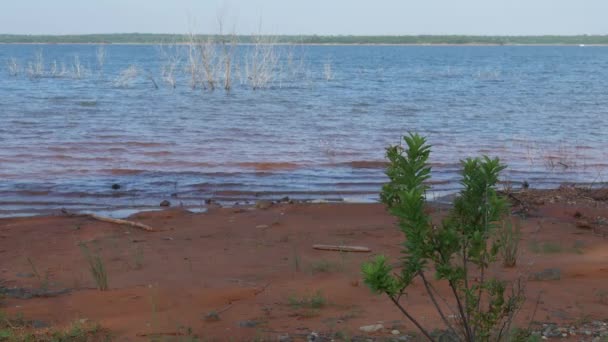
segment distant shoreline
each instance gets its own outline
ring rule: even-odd
[[[388,47],[392,46],[431,47],[498,47],[502,46],[509,47],[573,47],[607,47],[608,43],[596,44],[579,44],[557,43],[544,44],[536,43],[525,44],[517,43],[510,44],[468,43],[459,44],[447,43],[358,43],[306,43],[284,42],[282,43],[273,43],[268,45],[285,46],[295,45],[310,46],[377,46]],[[108,43],[88,42],[81,42],[77,43],[69,42],[52,43],[48,42],[0,42],[0,46],[5,45],[87,45],[97,46],[99,45],[134,46],[180,45],[188,45],[184,42],[176,43],[148,42],[150,43],[134,42]],[[255,45],[252,43],[237,43],[236,46],[250,46]]]
[[[392,46],[577,46],[581,45],[590,46],[608,46],[608,35],[545,36],[473,36],[451,35],[379,36],[328,36],[306,35],[299,36],[293,35],[263,35],[261,41],[279,45],[334,45],[339,46],[346,45],[381,46],[385,45]],[[187,44],[187,35],[179,34],[159,34],[125,33],[119,34],[56,35],[22,35],[0,34],[0,44],[82,44],[97,45],[101,44],[126,45]],[[213,35],[197,35],[196,39],[207,39],[211,38],[216,41],[234,40],[239,44],[254,44],[260,37],[248,35],[225,36]]]

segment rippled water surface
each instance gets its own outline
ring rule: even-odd
[[[233,91],[190,89],[185,60],[178,66],[175,90],[162,78],[167,53],[155,46],[107,46],[105,64],[99,68],[94,45],[0,45],[0,216],[48,213],[58,209],[102,211],[155,208],[166,198],[176,205],[199,207],[209,198],[233,202],[266,198],[336,199],[375,200],[385,177],[383,173],[384,148],[398,142],[404,133],[415,130],[428,136],[433,146],[434,193],[439,195],[458,189],[458,159],[485,154],[501,157],[510,166],[504,177],[515,184],[526,180],[534,187],[552,187],[564,182],[603,184],[608,166],[608,47],[467,47],[377,46],[335,46],[275,47],[281,61],[273,79],[265,89],[251,90],[245,71],[235,71]],[[44,75],[37,78],[27,76],[27,63],[35,63],[38,52],[43,56]],[[75,55],[85,71],[78,76],[74,73]],[[8,72],[13,57],[19,72],[15,77]],[[125,70],[133,65],[139,72],[127,78]],[[239,47],[236,54],[246,56],[248,47]],[[111,188],[114,183],[122,185],[118,191]]]

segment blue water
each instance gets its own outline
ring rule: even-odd
[[[458,190],[459,159],[482,154],[501,157],[509,166],[503,178],[517,187],[525,179],[534,187],[554,187],[564,182],[602,186],[608,179],[608,47],[456,46],[276,46],[271,54],[277,59],[268,82],[261,89],[253,90],[251,78],[253,46],[237,47],[234,58],[233,87],[229,93],[221,89],[221,70],[215,72],[220,89],[191,88],[186,47],[105,45],[106,59],[101,66],[96,57],[97,45],[0,45],[0,216],[54,213],[58,208],[104,212],[158,208],[158,203],[166,198],[175,205],[201,207],[206,199],[234,202],[268,198],[375,200],[385,179],[382,162],[386,145],[399,143],[401,136],[411,130],[427,135],[433,146],[433,195],[438,196]],[[173,62],[175,87],[162,76]],[[43,71],[28,73],[28,64],[35,65],[39,54]],[[82,71],[75,71],[75,55]],[[121,184],[121,190],[112,190],[113,183]]]

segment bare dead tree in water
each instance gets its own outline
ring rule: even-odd
[[[7,64],[8,74],[13,77],[18,76],[18,75],[20,71],[20,67],[18,61],[15,57],[12,57],[8,59]]]
[[[231,90],[232,86],[232,79],[233,59],[237,39],[234,28],[230,34],[226,35],[224,33],[224,25],[222,16],[218,16],[219,34],[220,43],[222,52],[221,62],[220,62],[223,68],[223,76],[224,74],[223,85],[224,89],[227,91]]]
[[[258,34],[253,35],[252,38],[253,45],[245,59],[245,71],[247,82],[252,88],[254,90],[265,88],[273,81],[276,68],[279,62],[279,57],[275,48],[276,42],[276,38],[268,36],[263,36],[259,31]]]
[[[176,74],[181,64],[182,55],[182,51],[179,45],[172,43],[174,44],[162,45],[160,47],[160,51],[161,57],[164,61],[161,70],[161,79],[166,83],[172,88],[175,89],[177,84]]]
[[[114,85],[118,87],[127,87],[131,85],[133,81],[137,78],[140,72],[138,67],[134,65],[130,65],[128,68],[120,72],[119,76],[114,80]]]
[[[187,70],[190,76],[190,85],[191,89],[196,89],[196,88],[200,82],[200,61],[201,59],[200,55],[200,51],[197,47],[197,38],[195,34],[191,32],[187,37],[187,52],[188,61]]]
[[[97,47],[96,52],[96,56],[98,69],[100,74],[103,74],[103,67],[104,67],[107,55],[106,51],[105,46],[101,45]]]
[[[81,63],[80,60],[79,55],[75,55],[74,57],[73,70],[73,77],[79,79],[83,77],[85,72],[86,71],[84,67]]]
[[[28,63],[27,74],[31,79],[41,78],[45,74],[44,59],[42,50],[38,50],[36,53],[33,61]]]
[[[202,83],[204,87],[214,91],[216,84],[216,79],[217,59],[216,46],[213,38],[208,36],[205,40],[202,39],[199,41],[198,48],[200,50],[200,54],[202,69],[202,77],[205,81],[205,83]]]

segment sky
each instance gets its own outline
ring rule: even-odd
[[[0,33],[11,34],[77,34],[100,33],[184,33],[192,31],[198,33],[218,33],[218,17],[222,19],[225,29],[241,34],[261,33],[270,34],[372,35],[446,34],[489,35],[539,35],[608,34],[608,0],[253,0],[0,0]]]

